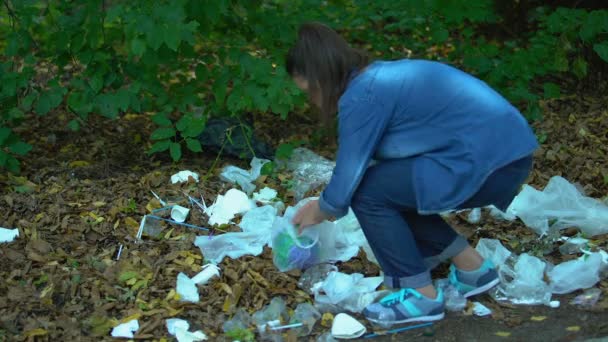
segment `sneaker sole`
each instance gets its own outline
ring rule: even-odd
[[[482,286],[468,292],[463,295],[466,298],[480,294],[485,292],[491,289],[500,283],[500,280],[501,279],[497,278]]]
[[[424,316],[412,318],[404,320],[394,321],[386,321],[368,318],[366,319],[373,323],[381,325],[391,325],[407,323],[416,322],[427,322],[440,320],[444,318],[445,314],[446,313],[441,313],[441,314],[430,316]]]

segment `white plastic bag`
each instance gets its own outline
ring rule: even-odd
[[[548,284],[544,280],[544,274],[546,266],[545,262],[535,257],[525,253],[516,258],[509,258],[499,270],[499,274],[501,282],[495,293],[496,300],[508,300],[515,304],[526,304],[531,305],[542,304],[549,305],[551,297],[551,290]]]
[[[548,276],[551,280],[551,288],[553,293],[560,294],[564,294],[572,292],[579,289],[586,289],[595,285],[600,279],[600,270],[602,266],[602,255],[599,253],[592,253],[585,255],[577,259],[561,263],[548,272]]]
[[[562,177],[554,176],[550,180],[545,189],[541,192],[528,185],[524,186],[523,190],[518,194],[511,204],[508,211],[516,215],[529,227],[541,236],[547,234],[550,230],[554,231],[573,226],[578,228],[588,236],[593,236],[608,233],[608,206],[596,199],[582,195],[575,186]]]
[[[259,255],[263,252],[263,248],[269,241],[268,236],[254,232],[232,232],[214,236],[199,236],[195,239],[194,244],[201,249],[202,254],[206,259],[215,264],[219,264],[227,256],[236,259],[244,255]]]
[[[256,179],[260,176],[263,165],[269,162],[269,160],[256,158],[253,158],[250,164],[252,168],[248,171],[235,166],[230,165],[225,167],[220,175],[220,179],[224,181],[238,184],[249,196],[254,191],[256,187],[253,183]]]
[[[478,242],[476,249],[484,259],[488,259],[493,263],[495,267],[500,268],[511,255],[511,252],[504,247],[499,240],[493,239],[481,238]]]

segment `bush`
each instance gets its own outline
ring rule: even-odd
[[[284,53],[293,40],[298,26],[304,20],[320,20],[336,27],[351,41],[377,53],[376,57],[388,59],[405,57],[437,59],[455,64],[484,79],[525,111],[529,119],[540,118],[539,99],[559,97],[562,91],[557,82],[537,82],[548,77],[585,77],[593,65],[592,60],[608,61],[608,11],[561,8],[535,7],[527,12],[528,29],[506,36],[510,8],[490,0],[453,1],[447,0],[397,1],[344,0],[327,2],[307,0],[197,0],[156,1],[92,0],[73,1],[3,0],[3,10],[0,14],[0,92],[0,165],[12,172],[19,172],[18,158],[32,149],[12,129],[27,122],[28,114],[47,115],[59,109],[70,115],[69,128],[77,131],[92,113],[116,120],[128,112],[150,114],[151,119],[158,127],[151,134],[150,153],[169,152],[174,160],[180,160],[183,147],[195,152],[203,150],[196,137],[203,131],[209,116],[235,116],[248,111],[273,113],[285,118],[290,111],[303,104],[304,98],[288,78],[282,65]]]

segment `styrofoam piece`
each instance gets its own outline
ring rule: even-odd
[[[358,338],[365,334],[366,330],[365,326],[358,321],[350,315],[343,313],[339,313],[341,314],[336,315],[334,319],[332,324],[331,333],[334,338],[343,339],[353,339]]]
[[[117,326],[112,329],[111,334],[112,337],[121,338],[134,338],[134,334],[139,328],[138,320],[135,319],[122,324],[121,324]]]
[[[259,202],[266,204],[270,203],[273,200],[277,197],[277,191],[271,188],[267,187],[266,187],[257,192],[253,193],[253,199]]]
[[[189,213],[190,209],[182,206],[176,205],[174,205],[171,209],[171,218],[177,222],[181,223],[185,222],[186,219]]]
[[[199,296],[198,289],[196,283],[185,274],[181,272],[177,276],[176,291],[180,295],[180,300],[186,302],[191,302],[195,303],[199,301]]]
[[[166,322],[167,329],[170,335],[175,336],[178,342],[193,342],[207,340],[205,333],[199,330],[194,332],[189,332],[189,323],[181,319],[173,318],[171,319],[167,319]]]
[[[192,278],[191,279],[194,283],[199,285],[203,285],[207,284],[210,279],[214,277],[219,277],[220,275],[220,268],[217,266],[213,264],[207,264],[203,266],[203,270],[196,275]]]
[[[5,243],[12,242],[15,238],[19,236],[19,232],[17,228],[13,229],[1,228],[0,226],[0,243]]]
[[[199,181],[199,175],[196,173],[188,170],[184,170],[177,173],[171,176],[171,180],[172,184],[187,182],[190,176],[191,177],[197,182]]]

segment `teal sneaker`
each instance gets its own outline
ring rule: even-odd
[[[424,296],[414,289],[407,288],[386,296],[377,303],[370,304],[364,309],[363,314],[370,322],[384,326],[413,322],[422,322],[435,321],[444,318],[444,311],[445,307],[443,293],[439,288],[436,299],[431,299]]]
[[[450,283],[466,298],[486,292],[499,284],[500,280],[493,264],[490,260],[484,260],[484,261],[479,269],[472,271],[463,271],[458,269],[452,264],[450,268],[450,273],[448,278]]]

